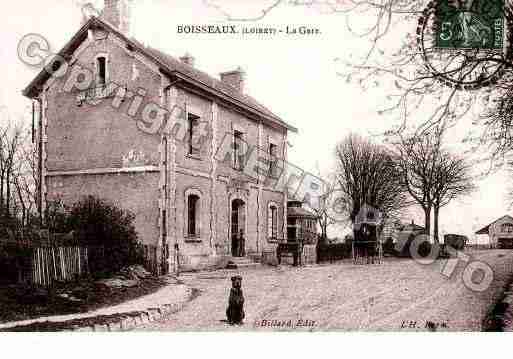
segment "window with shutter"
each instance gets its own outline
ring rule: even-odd
[[[277,177],[277,145],[270,143],[269,146],[269,175],[272,179],[273,178]]]
[[[188,155],[195,156],[200,156],[200,142],[198,130],[199,121],[199,117],[190,113],[187,114],[188,140]]]
[[[245,159],[244,158],[244,146],[243,133],[239,131],[235,130],[234,131],[234,141],[233,139],[234,144],[233,148],[234,152],[234,168],[237,170],[242,170],[243,168]]]

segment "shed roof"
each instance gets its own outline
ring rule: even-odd
[[[316,215],[309,211],[303,208],[299,207],[289,207],[287,210],[287,217],[295,218],[316,219],[317,217]]]
[[[508,218],[513,221],[513,217],[512,217],[509,215],[505,215],[501,217],[492,222],[486,226],[475,232],[475,234],[481,235],[484,234],[489,234],[489,227],[499,221],[503,219]]]

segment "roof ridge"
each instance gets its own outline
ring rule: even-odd
[[[260,117],[294,132],[298,132],[296,128],[288,124],[270,110],[265,106],[251,96],[238,91],[237,89],[205,72],[187,64],[161,50],[142,43],[132,36],[128,37],[103,19],[93,16],[73,35],[73,36],[58,53],[62,56],[73,47],[74,42],[79,40],[83,34],[92,24],[98,24],[105,27],[119,36],[130,45],[138,47],[141,52],[144,51],[144,55],[148,56],[160,66],[171,72],[176,72],[202,84],[206,85],[213,94],[217,92],[229,97],[228,101],[233,101],[236,106],[244,105],[246,111],[253,112]],[[24,96],[31,97],[39,90],[38,85],[46,82],[50,75],[43,68],[39,73],[23,91]]]
[[[510,214],[506,214],[498,218],[482,228],[475,232],[475,234],[481,234],[477,232],[482,232],[487,231],[488,228],[492,225],[504,218],[507,217],[513,219],[513,216],[509,215]]]
[[[266,111],[268,115],[272,116],[275,120],[279,121],[281,125],[289,126],[277,115],[260,102],[250,95],[240,91],[235,87],[230,84],[224,82],[205,71],[201,70],[194,66],[192,66],[179,60],[180,59],[168,53],[161,49],[155,48],[157,47],[147,46],[146,49],[150,51],[157,52],[157,54],[165,57],[173,61],[180,66],[188,68],[192,71],[196,72],[208,78],[212,83],[205,83],[205,81],[199,81],[206,85],[214,87],[215,89],[224,93],[227,95],[231,96],[234,94],[229,91],[223,91],[223,86],[225,89],[229,87],[231,91],[235,92],[244,99],[249,100],[255,105]],[[219,84],[221,88],[215,86]]]

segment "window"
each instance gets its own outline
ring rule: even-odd
[[[268,237],[272,239],[277,239],[278,234],[277,231],[278,227],[277,218],[277,214],[278,210],[276,205],[272,203],[271,203],[268,208]]]
[[[199,117],[190,113],[187,114],[188,138],[188,155],[193,156],[200,156],[200,143],[198,133]]]
[[[243,170],[244,166],[245,159],[244,156],[244,146],[243,133],[239,131],[235,130],[234,133],[234,141],[233,139],[234,144],[233,149],[234,147],[234,168],[238,170]]]
[[[97,66],[98,84],[96,85],[105,85],[106,83],[107,75],[106,62],[106,58],[102,56],[97,58]]]
[[[277,177],[277,145],[270,143],[269,146],[269,176],[272,177]]]
[[[195,194],[191,194],[187,196],[187,215],[188,219],[187,224],[187,237],[199,237],[199,205],[200,197]]]
[[[504,233],[513,233],[513,224],[509,223],[505,223],[501,225],[501,232]]]

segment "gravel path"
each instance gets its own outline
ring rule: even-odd
[[[292,267],[270,268],[242,271],[246,318],[244,326],[231,327],[224,322],[230,283],[234,271],[220,271],[208,273],[184,274],[181,278],[186,284],[199,290],[199,295],[179,312],[157,322],[144,326],[140,330],[293,330],[308,331],[331,330],[411,331],[435,329],[439,331],[479,331],[486,314],[501,295],[505,285],[513,273],[513,251],[489,250],[468,253],[475,259],[488,263],[494,271],[494,280],[488,290],[480,293],[473,292],[465,287],[461,275],[466,264],[461,261],[450,279],[440,274],[443,262],[439,261],[429,266],[418,264],[411,260],[391,259],[380,265],[363,266],[346,263],[306,267],[298,269]]]
[[[173,278],[170,277],[166,279],[168,284],[154,293],[131,300],[124,303],[95,310],[90,312],[65,315],[51,316],[14,322],[0,323],[0,330],[22,326],[30,325],[35,323],[52,322],[57,323],[80,319],[89,318],[141,311],[151,308],[155,308],[167,304],[179,304],[187,302],[190,297],[190,288],[183,284],[179,283]]]

